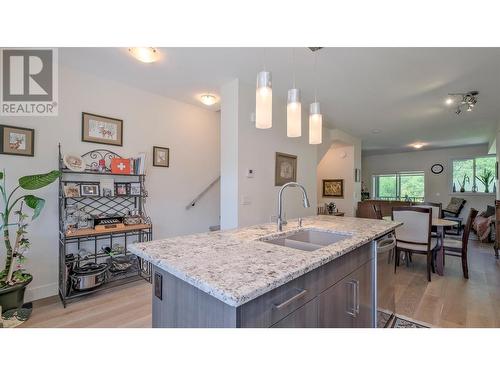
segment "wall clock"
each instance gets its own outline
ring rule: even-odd
[[[431,172],[435,174],[439,174],[443,172],[444,168],[442,164],[441,164],[438,163],[431,166]]]

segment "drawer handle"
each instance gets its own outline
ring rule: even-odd
[[[307,293],[307,290],[305,289],[297,291],[299,292],[287,300],[279,304],[275,304],[274,307],[276,309],[281,309],[287,306],[296,300],[303,296]]]

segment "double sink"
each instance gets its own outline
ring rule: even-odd
[[[305,251],[314,251],[352,237],[352,235],[343,233],[329,232],[313,228],[305,228],[295,232],[286,234],[286,233],[279,237],[266,238],[262,238],[261,241],[273,244]]]

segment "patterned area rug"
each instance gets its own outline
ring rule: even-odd
[[[21,308],[11,310],[4,312],[0,318],[0,328],[13,328],[18,326],[28,320],[32,312],[32,302],[24,304]]]
[[[432,328],[419,322],[416,322],[408,318],[403,318],[399,316],[397,316],[393,318],[393,322],[392,323],[391,328]]]

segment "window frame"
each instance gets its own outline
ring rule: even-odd
[[[376,174],[372,175],[372,193],[374,199],[381,199],[378,195],[379,185],[378,177],[389,177],[396,176],[396,197],[393,198],[396,200],[401,200],[405,198],[401,196],[401,176],[416,175],[422,176],[424,180],[423,187],[423,195],[422,200],[417,202],[425,202],[426,184],[426,175],[425,171],[400,171],[392,173],[386,173]],[[412,200],[416,202],[418,201]]]
[[[454,175],[453,165],[454,161],[458,161],[473,160],[473,181],[475,181],[476,171],[476,159],[483,158],[495,158],[495,170],[494,183],[497,184],[497,189],[499,188],[497,183],[498,181],[498,163],[496,155],[490,154],[480,155],[475,156],[463,157],[451,158],[449,163],[450,169],[448,176],[448,180],[449,190],[450,195],[472,195],[489,196],[497,194],[491,191],[488,193],[477,191],[475,192],[471,191],[459,192],[459,186],[455,186],[458,190],[455,192],[453,192]]]

